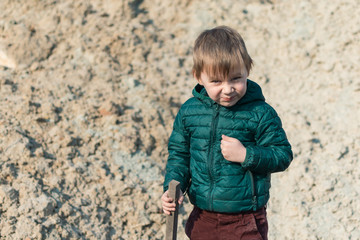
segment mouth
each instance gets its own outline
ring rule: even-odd
[[[234,98],[232,97],[223,97],[223,101],[228,102],[229,102]]]

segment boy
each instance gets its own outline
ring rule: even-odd
[[[168,147],[169,151],[164,186],[164,193],[161,199],[164,213],[168,214],[175,209],[175,204],[169,196],[167,191],[169,182],[174,179],[180,182],[182,192],[188,191],[189,198],[194,207],[186,224],[186,234],[191,239],[267,239],[268,226],[265,206],[269,199],[270,179],[270,174],[275,172],[284,171],[289,165],[293,158],[290,144],[282,127],[281,121],[274,109],[266,103],[259,85],[247,79],[252,66],[252,60],[247,52],[245,44],[239,33],[229,27],[221,26],[201,33],[195,42],[193,56],[194,63],[193,70],[194,77],[198,82],[193,91],[194,96],[184,103],[177,114]],[[184,200],[180,197],[179,204]]]

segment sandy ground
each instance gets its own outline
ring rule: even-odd
[[[267,100],[278,111],[293,148],[295,158],[289,169],[272,177],[271,199],[268,206],[269,239],[360,239],[360,172],[359,168],[360,136],[360,15],[359,0],[314,0],[304,1],[266,0],[218,1],[163,0],[145,1],[141,0],[125,1],[109,0],[99,1],[21,1],[1,0],[0,6],[0,238],[6,239],[164,239],[165,218],[160,209],[160,199],[167,154],[167,142],[174,118],[181,104],[190,97],[195,81],[191,75],[193,41],[202,30],[219,25],[228,25],[236,29],[243,35],[255,66],[249,78],[260,84]],[[191,207],[187,199],[180,210],[178,239],[186,239],[183,228]]]

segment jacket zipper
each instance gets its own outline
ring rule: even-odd
[[[214,156],[213,152],[216,135],[216,129],[218,121],[219,109],[219,105],[216,105],[216,108],[213,115],[211,129],[210,134],[209,153],[209,158],[210,162],[208,165],[208,169],[210,180],[210,181],[209,202],[208,207],[211,212],[213,209],[214,182],[213,166],[214,164]]]
[[[251,182],[252,196],[252,207],[253,211],[256,211],[257,209],[257,198],[255,189],[255,185],[254,178],[252,172],[248,170]]]

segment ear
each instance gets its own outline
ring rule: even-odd
[[[245,71],[244,76],[246,76],[246,80],[247,79],[249,75],[249,71],[245,68]]]
[[[193,72],[193,75],[194,77],[200,85],[203,85],[203,83],[201,79],[201,75],[198,79],[196,76],[195,72]]]

